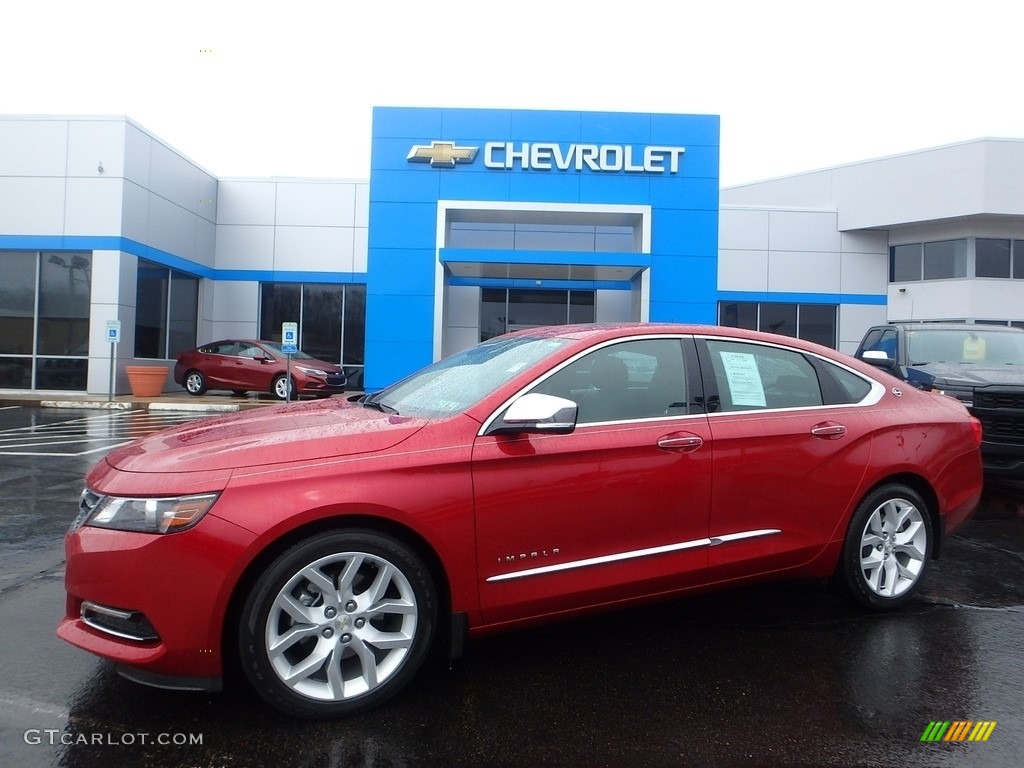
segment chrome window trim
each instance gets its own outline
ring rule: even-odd
[[[783,532],[779,529],[760,529],[756,530],[722,535],[648,548],[583,559],[500,574],[485,579],[489,583],[499,582],[604,564],[705,547],[717,546],[721,544],[778,534]]]

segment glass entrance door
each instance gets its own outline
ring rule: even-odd
[[[595,319],[594,291],[580,290],[543,290],[483,288],[481,292],[480,340],[484,341],[495,336],[508,332],[541,326],[583,323],[593,323]]]

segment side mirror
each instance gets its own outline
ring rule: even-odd
[[[896,360],[888,355],[883,350],[866,350],[861,353],[860,359],[869,364],[884,368],[891,368],[895,366]]]
[[[532,433],[569,434],[575,429],[578,412],[578,405],[570,400],[556,396],[538,393],[528,393],[514,401],[506,410],[503,416],[495,420],[485,434],[512,433]]]

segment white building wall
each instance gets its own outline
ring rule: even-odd
[[[322,273],[341,273],[337,281],[344,282],[345,276],[365,274],[367,267],[368,237],[368,182],[289,179],[227,179],[219,182],[216,224],[215,268],[226,275],[209,286],[213,297],[204,318],[202,341],[234,336],[256,337],[258,333],[259,279],[244,280],[245,272],[288,272],[290,280],[301,279],[301,272],[311,273],[311,279],[320,279]]]
[[[22,236],[126,238],[126,250],[93,249],[88,391],[105,394],[109,385],[110,346],[106,339],[106,321],[121,320],[121,341],[116,347],[119,392],[128,389],[122,368],[133,361],[137,260],[135,252],[149,247],[167,253],[179,268],[214,266],[217,180],[201,167],[124,117],[12,117],[0,118],[0,232]]]

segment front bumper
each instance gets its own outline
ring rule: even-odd
[[[161,681],[161,686],[194,688],[197,680],[212,681],[222,676],[222,643],[224,615],[243,555],[256,536],[209,513],[195,528],[179,533],[162,535],[127,532],[88,527],[78,528],[65,536],[67,609],[55,632],[65,641],[135,672],[131,679]],[[192,680],[182,686],[172,686],[170,679]],[[152,632],[134,632],[136,625],[151,628]],[[208,690],[217,683],[206,682],[202,689]]]
[[[983,441],[981,447],[983,470],[986,475],[1009,479],[1024,479],[1024,444],[1011,444]]]

